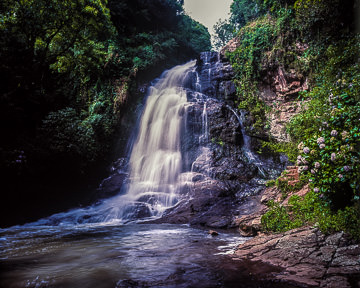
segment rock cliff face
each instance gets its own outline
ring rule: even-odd
[[[264,76],[259,87],[260,92],[260,96],[266,104],[268,106],[272,108],[272,110],[266,114],[270,124],[270,135],[279,141],[289,141],[289,137],[286,132],[285,125],[290,121],[292,117],[300,112],[301,108],[301,103],[297,99],[299,92],[308,89],[307,79],[302,74],[297,72],[293,69],[287,71],[281,66],[275,67],[277,68],[266,66],[270,64],[264,63]]]
[[[233,102],[236,93],[236,89],[232,81],[234,75],[231,64],[226,60],[224,58],[220,59],[220,54],[216,52],[202,52],[197,61],[197,71],[201,87],[201,92],[209,97],[219,99],[217,100]]]
[[[269,135],[279,141],[289,141],[289,137],[286,132],[285,126],[291,119],[295,115],[299,112],[301,108],[300,103],[297,98],[300,92],[308,89],[308,79],[303,73],[294,69],[287,69],[280,63],[265,58],[261,64],[262,68],[261,75],[261,81],[259,81],[259,93],[265,104],[273,109],[266,114],[270,127]],[[226,53],[235,51],[239,44],[239,39],[235,38],[227,43],[221,50],[220,53],[222,58],[226,58]],[[295,47],[287,47],[288,50],[297,57],[301,57],[308,48],[307,44],[296,43]]]

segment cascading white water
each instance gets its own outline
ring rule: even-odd
[[[180,139],[185,105],[187,101],[186,93],[182,86],[186,73],[195,63],[191,62],[185,65],[176,67],[166,72],[156,86],[152,88],[147,100],[146,107],[140,125],[138,137],[135,143],[130,159],[130,180],[129,189],[127,194],[135,201],[145,201],[152,204],[155,215],[161,212],[165,209],[174,204],[174,198],[177,190],[178,176],[180,175],[182,166],[182,158],[180,148]]]
[[[188,73],[194,66],[196,62],[192,61],[184,65],[177,66],[165,72],[155,86],[151,87],[140,123],[138,135],[133,147],[130,158],[130,176],[127,193],[105,201],[102,205],[107,216],[105,220],[120,219],[124,220],[140,217],[160,216],[168,208],[176,203],[176,193],[180,184],[179,179],[182,167],[182,160],[180,140],[182,130],[187,99],[186,92],[183,85]]]
[[[199,138],[199,144],[205,146],[206,146],[209,141],[208,123],[207,110],[207,104],[205,101],[204,103],[202,115],[202,134]]]

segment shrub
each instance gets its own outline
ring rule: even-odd
[[[238,108],[248,110],[253,118],[252,121],[256,132],[261,132],[264,126],[265,120],[265,105],[263,101],[259,99],[257,87],[257,82],[260,76],[261,66],[261,61],[266,51],[270,49],[275,37],[275,21],[269,17],[264,16],[247,25],[240,30],[238,35],[240,46],[233,52],[228,54],[230,60],[236,76],[234,82],[236,84],[238,101],[237,99]]]
[[[278,203],[273,201],[269,201],[268,205],[270,209],[267,213],[262,216],[261,221],[262,226],[265,231],[283,232],[291,229],[295,228],[292,222],[288,212],[286,208]]]
[[[45,144],[53,155],[54,154],[76,156],[85,159],[90,162],[96,159],[98,148],[95,141],[94,130],[90,124],[82,121],[73,108],[66,108],[52,113],[50,113],[43,122],[41,133],[44,140],[45,138]]]
[[[311,191],[302,198],[296,195],[289,198],[288,206],[284,206],[278,203],[271,201],[269,203],[269,211],[261,217],[262,228],[266,231],[281,232],[300,227],[304,225],[316,225],[323,233],[327,234],[342,230],[350,234],[355,239],[360,240],[360,207],[359,203],[351,207],[347,207],[343,210],[339,210],[335,213],[331,210],[329,206],[318,193]]]
[[[306,175],[317,189],[335,209],[343,208],[351,204],[351,201],[358,199],[360,187],[360,116],[360,105],[356,100],[354,93],[360,89],[359,83],[347,83],[344,79],[339,79],[339,81],[329,89],[323,87],[321,92],[328,95],[328,99],[324,102],[323,106],[327,112],[323,114],[317,119],[322,123],[318,127],[319,130],[315,132],[302,142],[305,148],[301,149],[297,164],[301,165],[300,169],[303,174]],[[306,171],[302,168],[306,166],[309,167]]]

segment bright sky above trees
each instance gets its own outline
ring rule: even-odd
[[[211,35],[215,34],[214,33],[213,26],[220,18],[223,20],[229,18],[230,6],[233,1],[231,0],[184,0],[184,8],[187,14],[197,21],[201,23],[207,27]]]

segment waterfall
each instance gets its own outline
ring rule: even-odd
[[[207,110],[207,105],[206,100],[204,103],[202,115],[202,134],[199,138],[199,142],[200,146],[201,144],[205,146],[209,141],[208,123]]]
[[[251,137],[246,134],[244,122],[245,122],[245,114],[243,110],[240,110],[240,115],[231,107],[228,104],[226,107],[233,112],[233,113],[236,117],[240,125],[242,134],[243,141],[243,145],[242,149],[245,155],[249,162],[250,163],[254,164],[258,169],[259,173],[265,178],[266,178],[266,174],[264,170],[261,166],[262,166],[262,162],[259,160],[257,155],[255,155],[251,149]]]
[[[210,150],[207,146],[209,139],[207,109],[205,97],[201,92],[201,86],[199,77],[196,72],[195,60],[182,65],[177,66],[165,72],[155,84],[150,87],[142,115],[139,122],[136,139],[131,150],[129,160],[129,176],[123,185],[119,194],[111,198],[105,199],[89,207],[71,210],[67,212],[56,214],[38,223],[101,223],[116,222],[125,223],[139,219],[159,218],[165,210],[177,204],[180,198],[180,191],[186,180],[183,176],[190,167],[184,164],[189,156],[186,149],[199,149],[208,164],[207,173],[209,169]],[[187,110],[191,105],[195,106],[203,104],[202,108],[200,133],[196,146],[186,148],[182,147],[187,125]],[[187,101],[189,96],[193,102]]]
[[[88,211],[91,217],[85,221],[93,222],[100,222],[119,221],[124,222],[141,218],[160,217],[165,210],[177,203],[177,193],[181,184],[180,177],[182,170],[181,135],[185,126],[186,116],[187,95],[184,87],[197,61],[191,61],[186,64],[175,67],[165,72],[154,86],[150,87],[144,110],[140,121],[137,137],[131,151],[129,162],[129,178],[123,193],[112,198],[104,200],[101,204]]]
[[[153,215],[157,215],[167,208],[173,205],[177,188],[178,178],[181,172],[182,164],[182,157],[180,149],[180,138],[184,115],[185,104],[187,103],[186,91],[182,88],[186,76],[186,72],[196,63],[191,62],[185,65],[176,67],[166,72],[157,84],[152,88],[147,100],[146,107],[140,124],[138,137],[134,145],[130,160],[130,183],[127,195],[135,201],[145,201],[152,204]]]

